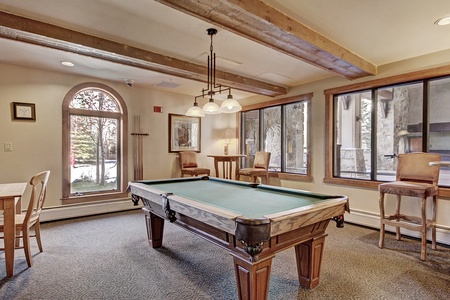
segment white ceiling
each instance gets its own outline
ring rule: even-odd
[[[450,16],[450,0],[341,0],[337,1],[321,0],[263,0],[267,3],[377,66],[444,50],[450,49],[450,26],[435,26],[434,21],[444,16]],[[151,0],[0,0],[0,10],[128,45],[206,66],[206,58],[209,51],[209,38],[206,33],[206,29],[213,26],[203,21]],[[189,80],[57,50],[0,38],[0,63],[21,65],[83,75],[125,83],[126,79],[134,80],[136,86],[152,86],[162,81],[181,84],[175,89],[157,88],[167,91],[195,96],[199,94],[205,84]],[[278,85],[289,87],[338,75],[311,65],[217,27],[219,32],[214,38],[214,50],[219,58],[217,64],[218,69]],[[235,99],[244,98],[253,95],[247,92],[234,91]],[[68,60],[76,64],[73,68],[64,67],[59,62]]]

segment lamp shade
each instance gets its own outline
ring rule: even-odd
[[[233,99],[231,95],[230,94],[226,100],[222,102],[220,109],[221,112],[224,113],[232,113],[239,112],[242,108],[242,107],[237,101]]]
[[[209,102],[204,105],[203,108],[203,112],[206,114],[219,114],[221,113],[220,108],[214,101],[211,97],[209,101]]]
[[[224,132],[223,139],[226,139],[227,140],[235,138],[235,131],[233,129],[229,128],[226,128]]]
[[[196,117],[204,117],[205,115],[203,111],[198,105],[197,103],[194,103],[194,105],[188,109],[188,110],[185,115],[187,116]]]

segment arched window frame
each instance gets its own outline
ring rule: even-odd
[[[128,114],[125,102],[121,96],[113,89],[101,83],[89,82],[74,86],[65,96],[62,105],[62,193],[62,204],[70,204],[95,201],[104,200],[108,200],[124,198],[128,197],[127,189],[128,179],[128,151],[127,147],[128,143],[127,135],[128,129]],[[119,141],[118,149],[119,177],[118,190],[114,191],[90,193],[85,195],[75,195],[70,193],[70,167],[71,161],[70,152],[70,115],[77,110],[69,107],[75,95],[81,91],[87,89],[96,89],[101,90],[109,94],[115,99],[119,106],[120,112],[115,114],[120,114],[119,119]],[[87,111],[83,114],[95,116],[109,116],[111,112],[95,111]]]

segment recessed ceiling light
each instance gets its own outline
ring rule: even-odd
[[[67,61],[62,61],[61,64],[65,66],[72,67],[75,65],[71,62]]]
[[[450,16],[446,16],[448,17],[444,17],[439,19],[434,22],[435,25],[437,25],[441,26],[450,24]]]

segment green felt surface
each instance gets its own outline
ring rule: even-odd
[[[228,182],[220,180],[211,179],[209,180],[186,180],[164,181],[142,182],[159,190],[193,200],[205,203],[238,213],[248,218],[260,218],[267,215],[300,207],[324,201],[335,196],[328,196],[298,191],[293,190],[267,187],[268,188],[255,188],[251,187],[247,184],[232,184]]]

